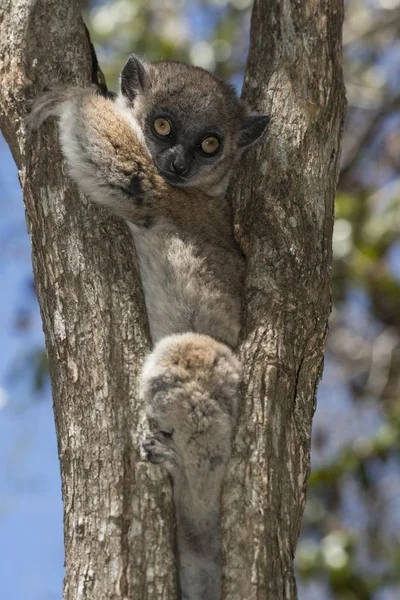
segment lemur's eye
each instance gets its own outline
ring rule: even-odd
[[[219,139],[213,136],[211,136],[204,139],[201,144],[201,149],[207,154],[214,154],[219,150],[220,144]]]
[[[170,134],[171,132],[171,125],[167,119],[163,118],[157,118],[154,122],[153,126],[155,130],[158,134],[162,136],[166,136]]]

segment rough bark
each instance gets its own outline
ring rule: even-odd
[[[173,525],[170,487],[158,472],[139,458],[139,440],[146,425],[144,409],[137,396],[137,383],[142,359],[149,346],[146,322],[132,242],[123,224],[81,199],[65,175],[53,125],[48,125],[40,136],[27,135],[22,119],[26,111],[26,103],[50,81],[90,84],[92,74],[91,53],[79,12],[79,0],[4,0],[0,9],[0,123],[18,165],[32,244],[35,279],[40,303],[50,364],[63,487],[66,566],[63,600],[146,599],[172,600],[176,598],[172,536]],[[323,349],[330,306],[331,233],[344,100],[340,62],[341,48],[342,0],[264,1],[256,0],[253,13],[250,51],[244,94],[251,107],[272,114],[270,129],[264,143],[248,153],[235,183],[235,220],[237,236],[247,259],[246,314],[241,356],[245,367],[243,410],[224,499],[225,574],[224,597],[233,600],[296,598],[292,559],[301,523],[309,464],[310,436],[316,387],[322,369]]]
[[[243,409],[229,476],[226,481],[224,534],[226,563],[224,597],[233,600],[246,599],[291,600],[297,598],[293,567],[293,557],[301,525],[310,463],[310,437],[317,385],[322,372],[324,346],[331,303],[331,249],[334,195],[338,172],[340,142],[345,104],[341,64],[341,31],[343,16],[343,0],[255,1],[252,15],[251,40],[243,95],[252,108],[271,115],[271,124],[264,142],[246,156],[236,181],[234,201],[236,234],[247,259],[246,313],[241,356],[245,369]]]
[[[64,511],[65,560],[64,600],[176,598],[175,588],[170,485],[157,470],[148,466],[139,454],[139,444],[146,426],[145,411],[137,396],[138,377],[143,357],[148,349],[148,335],[144,307],[131,238],[123,223],[81,199],[66,175],[53,125],[47,125],[41,135],[28,135],[23,122],[28,99],[33,98],[47,83],[56,81],[88,85],[92,75],[91,52],[77,1],[41,0],[2,0],[0,11],[0,75],[1,79],[0,124],[18,166],[32,247],[35,280],[42,316],[50,368],[61,469]]]

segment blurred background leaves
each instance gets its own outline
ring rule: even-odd
[[[392,600],[400,598],[400,59],[400,0],[347,0],[343,35],[344,57],[343,69],[347,87],[348,107],[343,142],[341,169],[336,201],[336,223],[334,232],[333,301],[324,377],[319,389],[313,436],[312,467],[303,528],[296,559],[300,598],[304,600]],[[82,7],[100,62],[110,88],[116,90],[119,70],[129,54],[135,52],[148,60],[167,59],[185,60],[207,68],[241,88],[245,66],[252,1],[248,0],[84,0]],[[27,387],[49,397],[46,361],[37,341],[38,309],[26,290],[15,302],[1,309],[16,337],[25,341],[9,354],[0,344],[0,370],[4,388],[0,397],[0,461],[4,458],[1,449],[1,417],[18,405],[18,397],[28,394]],[[10,227],[0,228],[0,245],[11,243],[14,252],[23,247],[23,265],[28,264],[26,241],[22,241],[19,220],[18,231],[10,243]],[[4,155],[0,159],[0,201],[6,210],[17,187],[4,186],[4,170],[10,159]],[[44,586],[40,595],[26,591],[14,600],[59,597]],[[8,512],[1,509],[8,504],[0,501],[0,531]],[[15,223],[14,208],[2,218]],[[0,260],[0,275],[8,256],[7,251]],[[60,518],[55,536],[61,540],[62,526]],[[55,574],[61,586],[62,563]],[[27,382],[23,391],[15,379]]]

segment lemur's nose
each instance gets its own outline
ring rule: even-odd
[[[184,158],[180,157],[174,157],[171,164],[172,170],[174,170],[178,175],[182,175],[187,172],[188,168],[188,164],[186,160]]]

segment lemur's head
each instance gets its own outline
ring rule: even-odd
[[[194,187],[213,193],[220,193],[226,187],[231,169],[242,151],[257,141],[266,129],[269,116],[248,114],[232,86],[221,81],[203,69],[176,62],[164,61],[147,64],[143,63],[136,56],[131,56],[122,71],[119,100],[132,114],[142,130],[149,151],[158,170],[169,184],[182,187]]]

